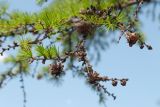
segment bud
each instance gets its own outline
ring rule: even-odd
[[[112,84],[113,86],[117,86],[118,82],[116,80],[112,80]]]
[[[148,50],[152,50],[153,49],[152,46],[148,45],[146,45],[148,49]]]
[[[127,80],[125,79],[121,79],[123,80],[120,80],[122,86],[126,86]]]
[[[142,43],[140,46],[140,49],[143,49],[144,47],[144,45]]]

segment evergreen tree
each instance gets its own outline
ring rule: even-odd
[[[108,43],[106,39],[110,36],[112,32],[117,32],[117,31],[121,33],[118,40],[114,40],[112,41],[119,44],[121,37],[125,38],[130,48],[136,44],[138,44],[141,49],[145,48],[152,51],[152,47],[145,42],[145,37],[143,33],[140,28],[141,24],[138,18],[141,9],[146,6],[152,4],[160,3],[158,0],[91,0],[53,0],[48,6],[44,8],[40,11],[35,13],[30,13],[18,11],[8,12],[8,6],[1,3],[0,10],[0,53],[2,57],[6,52],[9,56],[5,57],[4,63],[8,63],[13,66],[6,71],[0,73],[0,87],[2,88],[7,80],[16,78],[19,74],[23,85],[22,89],[24,93],[24,103],[26,102],[24,86],[23,81],[24,76],[33,76],[33,78],[42,79],[57,80],[61,78],[69,71],[73,72],[75,75],[80,76],[85,78],[87,83],[98,93],[101,102],[105,102],[104,97],[106,95],[111,96],[116,99],[115,95],[111,93],[104,87],[102,82],[108,82],[112,84],[110,85],[117,86],[118,83],[122,86],[126,86],[128,79],[126,78],[117,78],[108,76],[104,76],[100,74],[100,72],[95,71],[93,66],[90,62],[91,55],[95,58],[96,62],[98,62],[100,58],[100,51],[106,49]],[[42,5],[48,0],[36,0],[38,5]],[[39,66],[42,66],[39,72],[35,69]],[[31,70],[34,64],[35,71]],[[93,49],[96,50],[92,55]]]

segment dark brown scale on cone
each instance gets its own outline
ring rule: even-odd
[[[74,23],[73,26],[79,34],[87,35],[91,33],[94,27],[94,25],[88,22],[84,21],[79,21],[81,22]]]
[[[101,77],[98,76],[100,75],[96,72],[89,72],[88,75],[89,79],[89,83],[93,84],[96,83],[96,82],[101,80]]]
[[[80,12],[78,13],[85,15],[95,15],[104,19],[106,19],[106,16],[110,14],[110,9],[106,10],[105,9],[103,10],[104,9],[99,9],[92,5],[86,9],[80,10]]]
[[[126,37],[130,47],[132,47],[139,39],[139,37],[136,33],[126,32]]]
[[[63,71],[64,66],[61,62],[57,63],[57,62],[53,64],[50,64],[49,69],[49,73],[54,76],[60,76]]]

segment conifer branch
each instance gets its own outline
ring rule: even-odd
[[[35,61],[44,64],[48,61],[48,62],[52,62],[48,67],[46,71],[36,78],[41,79],[44,75],[52,78],[58,79],[66,73],[67,69],[71,71],[76,71],[76,73],[81,73],[86,80],[88,84],[98,92],[101,101],[104,93],[116,99],[116,96],[108,91],[106,87],[101,82],[110,82],[114,87],[120,84],[125,87],[129,79],[125,78],[120,79],[116,78],[111,78],[107,76],[100,75],[98,71],[95,71],[93,66],[90,62],[88,52],[89,48],[95,46],[97,52],[99,49],[96,44],[97,42],[101,48],[104,49],[106,45],[103,44],[101,39],[106,39],[106,32],[113,32],[119,30],[121,34],[118,40],[119,44],[121,37],[125,36],[124,37],[128,43],[129,47],[133,46],[137,43],[142,50],[145,46],[148,50],[152,50],[152,47],[146,43],[136,24],[139,23],[138,16],[140,13],[142,7],[148,4],[156,3],[160,1],[146,0],[115,1],[113,0],[94,0],[91,2],[88,0],[55,0],[54,4],[49,5],[49,6],[41,11],[34,14],[20,12],[10,13],[5,13],[9,16],[6,18],[1,18],[4,14],[0,15],[0,44],[1,48],[0,55],[3,55],[3,53],[12,49],[18,48],[20,50],[14,60],[10,60],[7,62],[12,62],[17,67],[18,65],[18,70],[16,73],[12,72],[13,68],[9,69],[9,71],[4,73],[0,73],[0,87],[4,84],[7,79],[15,77],[20,73],[20,81],[22,84],[23,99],[24,107],[26,106],[26,93],[24,85],[24,73],[29,70],[29,65]],[[7,48],[3,48],[3,44],[5,44],[5,39],[10,38],[14,39],[21,34],[22,40],[12,43],[12,45],[8,45]],[[60,52],[54,42],[62,44],[62,49]],[[81,65],[77,66],[73,66],[75,61],[79,61]],[[25,39],[24,36],[29,34],[31,35],[31,39]],[[38,67],[38,63],[34,70],[33,75],[37,75],[36,68]],[[105,29],[103,32],[97,31],[101,27]],[[39,3],[47,2],[44,0],[40,0]],[[46,43],[50,40],[49,44]]]

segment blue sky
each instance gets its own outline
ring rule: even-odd
[[[114,44],[110,46],[110,48],[102,52],[102,56],[101,60],[97,66],[94,66],[95,69],[105,75],[112,77],[120,77],[118,78],[126,77],[130,79],[126,87],[122,87],[120,86],[116,87],[112,87],[110,83],[105,83],[109,91],[114,93],[118,98],[114,101],[111,97],[107,97],[106,103],[108,107],[159,107],[158,103],[160,100],[160,83],[159,85],[160,77],[160,65],[159,61],[160,55],[160,22],[156,20],[157,21],[152,21],[152,18],[147,16],[143,14],[139,17],[143,23],[142,28],[141,28],[146,35],[148,44],[149,43],[152,45],[153,49],[151,52],[146,49],[140,50],[138,46],[130,48],[123,37],[119,44]],[[72,78],[71,73],[68,73],[64,79],[62,85],[58,86],[54,83],[43,80],[39,81],[33,79],[29,77],[25,78],[25,82],[27,95],[27,107],[104,107],[98,103],[98,97],[95,92],[90,89],[85,83],[83,79],[76,78]],[[22,107],[22,102],[23,98],[22,93],[20,86],[19,80],[18,78],[8,83],[6,87],[0,90],[0,107]],[[19,9],[25,11],[36,11],[40,10],[40,7],[36,6],[34,0],[7,0],[10,5],[10,10]],[[157,8],[156,13],[160,12],[160,8]],[[146,7],[143,12],[147,11]],[[0,65],[3,69],[5,66]]]

